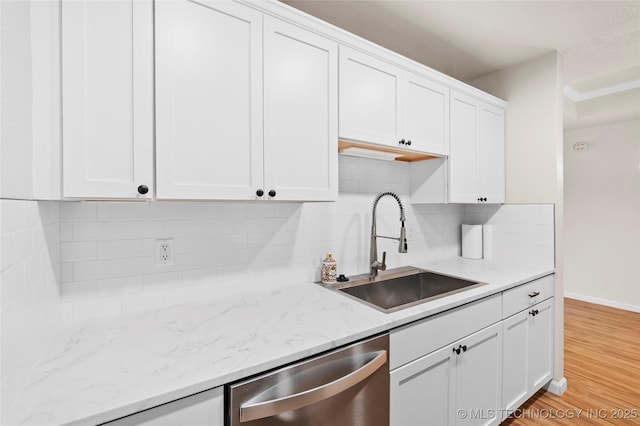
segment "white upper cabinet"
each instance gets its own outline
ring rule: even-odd
[[[504,141],[504,110],[487,104],[472,97],[459,93],[453,92],[451,98],[450,154],[448,159],[449,177],[449,202],[456,203],[501,203],[505,202]]]
[[[485,104],[481,104],[478,113],[478,146],[477,150],[478,166],[478,181],[479,189],[478,194],[482,197],[487,199],[483,202],[498,203],[505,203],[505,117],[503,109],[495,107]]]
[[[236,3],[211,0],[195,1],[156,1],[156,154],[157,198],[162,199],[253,199],[263,180],[262,94],[262,14],[253,9]]]
[[[153,7],[151,0],[104,1],[74,0],[61,3],[63,153],[63,196],[69,198],[134,199],[150,199],[153,195]]]
[[[402,94],[400,83],[400,69],[390,64],[344,46],[340,46],[340,121],[339,136],[343,139],[393,146],[397,146],[402,134],[401,127],[401,111],[402,103],[398,101]]]
[[[382,145],[443,155],[448,155],[448,116],[449,88],[386,62],[341,45],[340,50],[340,125],[339,134],[341,139]]]
[[[333,200],[337,195],[337,45],[318,35],[262,14],[256,10],[237,3],[206,0],[197,2],[184,1],[160,1],[156,3],[157,119],[156,151],[158,199],[289,200]]]
[[[333,200],[337,198],[338,188],[338,156],[337,152],[338,132],[337,98],[338,94],[338,48],[336,43],[298,27],[265,15],[264,23],[264,191],[267,196],[274,190],[276,200]]]
[[[449,152],[449,89],[425,78],[411,73],[404,73],[404,120],[403,137],[405,141],[405,145],[412,149],[446,156]]]

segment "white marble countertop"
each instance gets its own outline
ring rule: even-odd
[[[111,420],[255,374],[458,306],[551,273],[554,269],[499,265],[487,261],[456,258],[414,265],[438,272],[489,283],[483,286],[392,313],[383,313],[350,298],[311,283],[297,283],[258,293],[232,296],[196,304],[181,305],[136,315],[120,316],[71,324],[59,331],[7,417],[10,425],[91,425]]]

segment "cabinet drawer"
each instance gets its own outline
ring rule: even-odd
[[[501,293],[480,300],[450,311],[445,312],[413,324],[402,327],[390,333],[390,369],[396,368],[477,331],[502,319]]]
[[[553,296],[554,275],[552,274],[517,287],[504,292],[502,300],[502,307],[504,319],[516,313],[534,305],[548,298]]]

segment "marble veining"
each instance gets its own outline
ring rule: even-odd
[[[553,272],[547,268],[510,267],[489,262],[455,258],[447,260],[414,265],[438,272],[490,283],[484,286],[393,313],[385,314],[313,283],[297,283],[250,294],[241,294],[198,303],[173,306],[146,313],[91,320],[69,326],[59,331],[7,416],[10,425],[88,425],[108,421],[252,375],[312,355],[328,350],[495,293]]]

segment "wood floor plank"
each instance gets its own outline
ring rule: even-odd
[[[565,298],[564,327],[565,336],[564,365],[568,388],[561,397],[542,390],[529,399],[513,417],[504,421],[503,425],[515,426],[550,425],[640,425],[640,313],[636,313]]]

